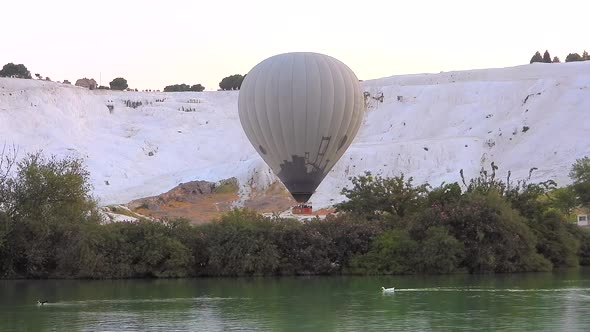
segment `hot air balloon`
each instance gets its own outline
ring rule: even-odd
[[[246,76],[240,88],[238,108],[241,124],[249,140],[260,155],[287,188],[296,201],[306,203],[327,174],[341,157],[355,137],[363,120],[364,100],[357,77],[345,64],[334,58],[323,54],[304,52],[298,52],[275,55],[259,63]]]

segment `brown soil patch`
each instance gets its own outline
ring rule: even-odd
[[[195,181],[182,184],[163,194],[136,200],[126,204],[129,209],[140,214],[155,218],[165,218],[172,219],[185,218],[196,224],[206,223],[220,217],[225,213],[232,210],[235,203],[239,200],[238,191],[238,185],[236,179],[229,179],[217,184],[204,181]],[[260,213],[280,213],[289,209],[297,204],[283,185],[277,181],[263,191],[252,189],[251,196],[244,202],[244,207],[255,210]],[[321,209],[312,213],[311,215],[326,215],[335,211],[331,209]]]
[[[282,212],[297,204],[297,203],[286,189],[283,184],[277,181],[264,191],[257,191],[253,190],[251,195],[244,205],[247,208],[255,210],[262,213]]]
[[[168,192],[160,195],[136,200],[126,204],[130,209],[139,213],[155,218],[167,218],[171,219],[184,218],[188,219],[193,223],[199,224],[211,221],[232,209],[232,204],[238,200],[237,187],[229,182],[220,186],[210,182],[202,181],[195,181],[187,183],[181,184]]]

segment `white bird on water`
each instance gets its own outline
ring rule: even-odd
[[[394,287],[390,288],[388,288],[382,287],[382,292],[385,294],[393,294],[395,292],[395,288]]]

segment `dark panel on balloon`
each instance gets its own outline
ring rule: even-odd
[[[278,176],[295,199],[299,202],[307,202],[325,176],[323,169],[313,168],[311,172],[308,172],[308,164],[305,157],[297,156],[292,156],[292,162],[285,161],[281,166],[281,170],[278,174]]]
[[[312,195],[314,193],[292,193],[293,198],[299,203],[307,203]]]

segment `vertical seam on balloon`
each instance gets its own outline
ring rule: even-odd
[[[286,136],[285,138],[286,133],[283,127],[282,119],[281,115],[280,90],[281,72],[280,67],[281,69],[285,61],[285,57],[281,57],[280,64],[277,71],[278,72],[277,79],[277,92],[276,96],[277,100],[277,106],[278,120],[280,128],[281,135],[282,141],[282,146],[284,150],[283,153],[288,150],[287,147],[287,141]],[[280,166],[280,161],[279,164]]]
[[[272,79],[273,69],[275,65],[275,61],[270,63],[270,70],[267,72],[271,75],[265,75],[264,87],[263,92],[264,90],[264,106],[266,123],[268,124],[270,139],[267,143],[269,150],[274,151],[274,155],[278,155],[280,149],[276,142],[273,132],[272,125],[270,119],[269,112],[272,112],[272,110],[269,110],[268,103],[268,96],[273,94],[268,93],[269,81],[272,86]],[[271,147],[272,144],[272,149]]]
[[[279,166],[284,160],[288,160],[289,156],[287,151],[289,151],[288,147],[289,141],[288,132],[285,128],[283,124],[284,118],[283,120],[281,108],[285,108],[281,101],[281,77],[282,73],[283,73],[281,69],[287,61],[289,57],[282,56],[278,71],[277,92],[277,102],[278,108],[277,110],[279,114],[279,122],[280,124],[282,141],[284,149],[282,152],[283,159],[279,160]]]
[[[260,132],[260,135],[258,137],[258,141],[259,145],[265,144],[267,150],[267,154],[262,155],[263,160],[265,159],[266,155],[272,151],[270,147],[267,143],[262,129],[261,120],[258,115],[257,108],[257,96],[256,92],[258,89],[257,87],[262,77],[264,73],[263,69],[269,64],[262,63],[262,67],[257,76],[256,83],[254,90],[254,110],[255,118],[254,116],[255,122],[257,127],[255,132]]]
[[[366,112],[366,108],[364,102],[364,97],[361,91],[361,87],[359,82],[358,84],[359,88],[357,91],[359,93],[357,101],[359,102],[360,106],[361,107],[355,108],[357,110],[356,115],[356,124],[355,122],[353,132],[354,134],[352,138],[353,138],[350,144],[352,144],[357,135],[360,128],[364,120],[364,119]],[[350,68],[349,68],[352,76],[356,79],[357,83],[358,82],[358,78]]]
[[[307,72],[308,56],[306,53],[302,53],[304,60],[304,73],[305,77],[303,81],[305,82],[305,90],[304,94],[305,98],[305,120],[304,124],[305,128],[305,139],[303,145],[303,152],[304,156],[302,157],[306,157],[305,156],[307,145],[308,123],[308,116],[307,97],[308,77]]]
[[[358,116],[359,105],[357,105],[361,97],[360,89],[360,85],[358,82],[358,78],[354,74],[350,68],[344,65],[347,76],[352,85],[352,102],[349,121],[346,130],[347,135],[349,141],[345,143],[346,147],[340,154],[339,159],[344,155],[348,148],[352,143],[356,135],[355,129]]]
[[[332,105],[326,104],[326,110],[330,110],[330,115],[329,113],[328,119],[330,119],[332,115],[333,111],[335,96],[335,91],[333,81],[333,76],[329,65],[326,57],[321,57],[321,58],[326,66],[327,72],[327,80],[330,84],[330,86],[332,90]],[[321,123],[322,117],[320,114],[320,123],[318,126],[318,136],[316,136],[320,139],[320,143],[322,139],[323,141],[324,133],[320,132],[320,131],[322,127]],[[320,97],[321,101],[321,106],[323,105],[325,98]],[[323,94],[322,91],[319,92],[321,92],[320,96],[324,95]],[[321,107],[321,110],[324,110],[324,107]],[[328,132],[329,130],[329,122],[328,124]],[[320,84],[320,88],[321,90],[321,86]],[[323,174],[323,169],[322,172]]]
[[[260,135],[260,143],[264,144],[265,148],[267,149],[267,153],[263,157],[264,161],[273,160],[269,157],[276,153],[277,149],[272,140],[267,140],[266,130],[264,130],[263,122],[267,125],[269,133],[272,139],[272,133],[270,129],[270,124],[268,120],[268,115],[266,108],[266,80],[268,75],[269,69],[269,65],[272,66],[272,62],[268,63],[264,63],[262,74],[264,75],[259,75],[258,77],[257,84],[259,80],[264,80],[259,84],[261,84],[263,93],[264,100],[262,100],[264,107],[264,115],[266,116],[260,117],[258,115],[258,110],[255,111],[256,117],[256,122],[258,126],[258,130],[261,134]],[[273,168],[271,163],[270,167]],[[258,90],[257,88],[254,90]]]
[[[314,68],[317,72],[319,90],[317,95],[321,96],[318,98],[320,102],[319,105],[311,105],[317,107],[317,115],[318,123],[315,124],[317,128],[315,133],[312,137],[311,143],[311,147],[321,141],[321,137],[319,136],[319,119],[321,119],[322,101],[322,81],[321,74],[320,65],[317,60],[323,58],[312,52],[312,56],[310,58],[314,64]],[[311,160],[312,154],[316,152],[310,149],[309,154]],[[316,158],[317,160],[317,155]]]
[[[349,77],[346,77],[346,76],[342,69],[343,63],[342,63],[334,58],[330,59],[339,73],[342,80],[344,91],[344,102],[342,116],[340,119],[340,122],[338,126],[338,133],[340,132],[340,128],[342,128],[342,126],[346,112],[348,103],[348,93],[347,84]],[[338,147],[339,142],[337,141],[336,140],[334,148],[336,152]]]
[[[250,129],[252,132],[253,137],[260,146],[261,141],[257,134],[253,124],[255,122],[258,127],[259,127],[257,119],[252,119],[252,110],[255,109],[256,101],[256,94],[252,92],[252,104],[246,102],[247,107],[246,114]],[[260,68],[257,69],[255,78],[254,78],[252,91],[255,92],[257,83],[260,76]],[[256,151],[259,151],[259,148],[253,145]],[[257,118],[256,114],[254,114],[254,118]],[[255,69],[257,67],[257,66],[253,68]]]
[[[288,122],[289,116],[288,114],[286,118],[281,118],[281,131],[283,139],[283,144],[285,147],[285,151],[283,151],[284,159],[279,161],[279,165],[283,161],[288,161],[291,157],[288,152],[292,150],[288,148],[292,143],[291,136],[295,136],[295,131],[293,131],[293,135],[289,135],[288,126],[283,126],[283,121]],[[279,114],[282,114],[284,112],[289,113],[290,109],[287,105],[283,105],[281,95],[289,90],[282,90],[281,80],[283,71],[279,70],[279,79],[277,91],[277,99],[279,107]],[[278,68],[280,69],[287,65],[291,59],[291,57],[285,54],[285,55],[281,57],[281,64]],[[289,74],[289,70],[285,70],[285,73]],[[293,114],[291,114],[291,119],[293,123]]]
[[[295,84],[293,84],[294,70],[294,64],[295,60],[293,58],[295,57],[292,55],[290,55],[292,60],[291,63],[291,92],[291,112],[293,116],[292,119],[293,119],[292,123],[294,136],[293,137],[293,142],[294,149],[292,150],[296,151],[297,144],[296,139],[296,125],[295,116],[293,107],[294,101],[294,88]]]
[[[347,136],[354,122],[354,113],[356,109],[356,103],[358,96],[356,95],[357,91],[358,80],[349,68],[343,63],[340,65],[343,66],[343,70],[347,77],[346,81],[353,85],[351,91],[353,92],[352,99],[352,105],[348,105],[351,109],[349,118],[344,131],[346,137]],[[343,155],[346,149],[340,154]],[[352,136],[350,139],[352,140]],[[348,145],[350,145],[350,141]],[[340,144],[340,142],[337,143]]]
[[[330,72],[333,73],[332,78],[334,82],[338,79],[340,80],[344,94],[346,94],[346,88],[344,80],[340,71],[339,67],[334,58],[328,56],[327,60],[329,64],[330,68]],[[336,84],[333,84],[334,94],[335,97],[333,102],[331,119],[335,120],[334,118],[335,114],[339,113],[343,114],[343,110],[335,110],[336,104]],[[330,154],[329,152],[336,151],[338,142],[336,137],[333,137],[333,143],[331,140],[330,148],[326,151],[329,156]],[[336,126],[334,126],[334,132],[337,136],[342,121],[342,117],[340,117],[340,123]],[[330,164],[333,165],[335,161],[331,160],[325,163],[327,169]],[[331,127],[337,123],[330,124],[330,130],[333,128]]]

